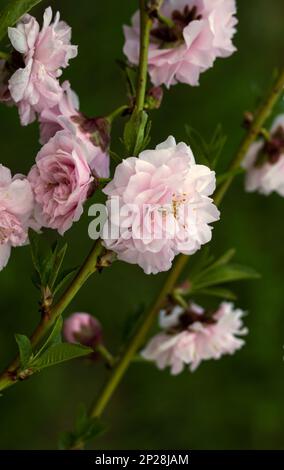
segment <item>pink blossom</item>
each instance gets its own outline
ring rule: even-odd
[[[28,228],[34,205],[33,193],[30,185],[27,179],[17,174],[13,179],[10,170],[2,165],[0,165],[0,271],[4,268],[8,262],[10,255],[11,247],[22,246],[27,242],[28,234]]]
[[[43,226],[55,229],[62,235],[71,227],[72,223],[79,219],[83,211],[83,204],[91,191],[93,178],[88,165],[88,150],[82,141],[67,131],[60,131],[43,146],[36,158],[36,163],[32,168],[28,176],[34,192],[36,203],[36,216]]]
[[[162,15],[173,21],[173,26],[167,26],[160,21],[155,20],[151,31],[149,53],[148,58],[150,78],[155,86],[164,84],[168,87],[179,82],[186,83],[193,86],[198,85],[200,74],[212,66],[216,58],[229,56],[236,50],[231,41],[236,31],[237,20],[235,16],[236,10],[236,0],[165,0],[160,11]],[[124,52],[131,63],[138,64],[139,58],[139,33],[140,29],[139,12],[136,12],[132,19],[132,27],[124,26],[125,41]]]
[[[117,253],[118,259],[141,266],[146,274],[169,270],[176,255],[180,253],[193,254],[204,244],[210,241],[212,228],[208,224],[219,219],[219,211],[208,196],[214,192],[215,186],[215,173],[205,166],[196,164],[190,147],[183,143],[177,145],[173,137],[169,137],[165,142],[157,146],[155,150],[147,150],[142,152],[138,158],[132,157],[126,159],[117,166],[113,180],[103,190],[108,196],[107,206],[109,217],[103,229],[102,237],[107,248]]]
[[[79,100],[77,95],[70,87],[70,83],[66,80],[62,85],[63,92],[59,102],[54,108],[45,108],[40,114],[39,119],[40,123],[41,143],[44,144],[60,130],[68,130],[82,140],[88,148],[89,161],[88,162],[93,171],[101,178],[108,178],[110,161],[109,156],[106,150],[108,146],[108,141],[104,144],[96,144],[92,136],[91,128],[95,129],[95,123],[84,116],[79,111]],[[85,123],[89,124],[89,128],[85,126]]]
[[[284,197],[284,114],[277,117],[272,126],[269,140],[265,142],[262,138],[252,144],[243,162],[243,166],[246,170],[246,181],[245,185],[246,191],[250,192],[257,191],[265,195],[268,195],[275,191],[280,195]]]
[[[215,313],[210,316],[200,307],[192,304],[187,311],[177,307],[170,313],[162,311],[160,315],[160,326],[165,330],[152,338],[141,353],[144,358],[148,360],[155,361],[158,367],[162,369],[169,366],[173,375],[178,374],[183,371],[185,365],[189,365],[191,371],[194,371],[202,361],[212,359],[219,359],[226,354],[232,354],[244,345],[244,341],[238,337],[247,334],[247,329],[243,327],[242,319],[244,312],[239,309],[234,309],[234,305],[227,302],[223,302]]]
[[[77,46],[70,45],[71,35],[71,28],[64,22],[60,20],[60,16],[58,11],[52,24],[52,10],[49,6],[45,11],[43,19],[43,26],[41,30],[39,25],[35,18],[27,14],[19,21],[16,27],[8,28],[8,34],[11,42],[15,50],[22,55],[23,61],[23,67],[16,70],[9,80],[9,88],[12,98],[19,108],[19,112],[22,125],[26,125],[34,121],[36,112],[40,112],[44,109],[54,106],[59,102],[62,92],[58,79],[62,73],[62,69],[67,67],[70,59],[76,57],[77,53]]]
[[[64,321],[63,334],[67,342],[74,343],[79,343],[83,345],[95,348],[98,344],[102,342],[102,329],[101,325],[97,319],[88,313],[79,312],[72,314],[69,318]]]

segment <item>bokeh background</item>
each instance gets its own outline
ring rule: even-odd
[[[266,197],[244,194],[242,176],[236,180],[223,205],[221,222],[215,223],[213,251],[218,254],[231,247],[237,248],[237,260],[256,268],[262,275],[262,280],[237,286],[239,306],[249,312],[246,322],[250,330],[246,346],[235,356],[205,363],[193,374],[186,372],[173,378],[168,371],[160,372],[150,364],[136,364],[131,367],[103,416],[109,431],[95,442],[94,449],[284,449],[284,365],[283,361],[284,321],[283,274],[284,256],[284,201],[277,195]],[[243,134],[241,124],[243,112],[254,108],[261,93],[270,82],[274,69],[284,61],[284,0],[238,0],[239,27],[235,42],[239,51],[228,60],[218,60],[214,68],[202,76],[200,88],[177,85],[166,94],[162,108],[153,115],[152,145],[156,145],[171,133],[179,140],[186,140],[184,126],[187,122],[208,137],[220,121],[228,137],[223,157],[224,165],[233,155]],[[90,403],[98,391],[107,373],[103,366],[75,361],[49,369],[6,391],[1,399],[0,449],[56,449],[58,434],[71,427],[79,403]],[[64,74],[80,96],[81,110],[90,115],[105,115],[125,101],[125,89],[122,75],[115,61],[121,58],[123,42],[122,25],[128,22],[136,7],[136,1],[90,0],[47,0],[32,11],[41,18],[43,10],[48,5],[60,10],[64,19],[73,27],[73,43],[79,44],[79,55]],[[117,262],[112,268],[90,279],[65,313],[87,311],[97,316],[104,325],[105,339],[111,350],[116,351],[121,341],[126,319],[142,306],[147,305],[158,291],[164,278],[164,274],[147,277],[136,267]],[[29,334],[38,321],[37,292],[30,281],[31,265],[29,247],[15,249],[8,266],[0,275],[1,302],[0,367],[4,367],[16,351],[14,332]],[[15,172],[28,172],[39,148],[37,124],[21,129],[16,110],[0,106],[0,140],[1,163],[10,167]],[[88,219],[87,214],[66,235],[69,245],[66,263],[71,266],[80,264],[92,245],[87,233]],[[121,151],[119,140],[123,124],[116,124],[113,134],[113,150]]]

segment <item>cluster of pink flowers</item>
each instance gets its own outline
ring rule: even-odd
[[[276,191],[279,195],[284,196],[284,115],[282,114],[277,117],[274,122],[271,129],[269,138],[266,140],[260,139],[252,144],[243,162],[243,166],[246,170],[246,182],[245,186],[247,191],[250,192],[257,191],[265,195],[268,195]]]
[[[33,16],[25,15],[16,26],[8,29],[8,34],[13,48],[8,61],[0,60],[0,101],[18,107],[21,124],[26,125],[38,118],[40,125],[40,141],[43,146],[36,158],[35,162],[26,179],[9,180],[9,170],[2,168],[0,200],[1,214],[1,268],[7,263],[11,246],[26,244],[28,223],[31,213],[33,222],[37,228],[41,226],[56,229],[61,235],[71,227],[72,223],[81,217],[84,202],[91,194],[95,186],[95,179],[109,177],[109,123],[103,118],[88,118],[79,112],[79,101],[76,94],[71,89],[69,82],[60,83],[59,78],[71,59],[77,56],[77,46],[71,45],[71,28],[61,20],[58,12],[52,22],[52,11],[50,7],[45,10],[42,29]]]
[[[163,369],[168,366],[171,368],[171,374],[176,375],[183,371],[184,366],[190,366],[190,370],[194,371],[202,361],[212,359],[217,359],[226,354],[232,354],[244,345],[244,340],[238,337],[247,334],[247,329],[243,327],[242,319],[244,312],[239,309],[234,309],[233,303],[223,302],[215,313],[209,314],[202,308],[194,304],[190,304],[186,310],[178,306],[169,311],[164,310],[160,312],[160,326],[164,331],[153,337],[141,353],[145,359],[156,362],[158,368]]]
[[[219,219],[219,211],[209,196],[215,191],[215,173],[205,166],[196,164],[191,149],[184,143],[176,144],[174,137],[169,137],[165,142],[157,146],[155,150],[147,150],[140,153],[139,158],[131,157],[124,160],[116,168],[113,180],[103,190],[108,196],[107,205],[109,217],[104,227],[102,236],[106,247],[117,253],[119,259],[141,266],[146,274],[169,270],[175,256],[180,253],[193,254],[204,244],[210,241],[212,229],[209,224]]]
[[[210,68],[217,57],[228,57],[236,50],[231,41],[236,31],[237,20],[235,16],[236,10],[236,0],[164,0],[160,11],[161,16],[154,20],[151,32],[151,38],[148,59],[150,77],[153,84],[157,86],[163,84],[169,87],[179,82],[189,84],[193,86],[198,85],[200,74]],[[124,53],[132,64],[138,64],[139,56],[140,15],[137,11],[132,19],[132,27],[124,26],[125,41]]]

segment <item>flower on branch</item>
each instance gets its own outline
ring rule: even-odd
[[[166,141],[157,146],[155,150],[147,150],[140,153],[139,158],[131,157],[126,159],[117,166],[113,180],[104,188],[103,192],[108,195],[107,207],[108,211],[108,219],[104,226],[102,236],[105,247],[117,253],[118,259],[141,266],[146,274],[152,274],[169,270],[176,255],[180,253],[193,254],[204,244],[210,241],[212,228],[209,224],[219,219],[219,212],[209,196],[215,191],[215,173],[205,166],[196,164],[190,147],[183,143],[176,144],[174,137],[169,137]]]
[[[272,126],[270,134],[267,140],[260,139],[252,144],[243,162],[243,166],[246,170],[246,176],[245,189],[249,192],[257,191],[265,195],[268,195],[275,191],[280,195],[284,197],[284,113],[276,118]]]
[[[32,224],[32,217],[34,206],[34,200],[31,186],[27,179],[21,175],[17,175],[12,178],[10,170],[2,165],[0,165],[0,271],[5,267],[10,257],[11,247],[21,246],[27,243],[28,237],[28,229]]]
[[[212,67],[216,58],[229,56],[236,50],[231,40],[236,31],[237,20],[235,16],[236,10],[236,0],[165,0],[156,19],[154,19],[150,37],[150,45],[148,59],[149,71],[152,82],[156,86],[164,84],[168,87],[179,82],[185,83],[193,86],[198,85],[200,73]],[[124,52],[131,63],[138,64],[139,58],[140,15],[137,11],[132,19],[132,27],[124,26],[125,39]]]
[[[164,330],[152,338],[141,353],[144,358],[156,362],[158,368],[163,369],[168,366],[171,368],[171,374],[176,375],[183,371],[184,366],[189,366],[192,372],[199,366],[202,361],[212,359],[219,359],[226,354],[232,354],[244,345],[244,340],[238,337],[247,334],[247,329],[243,327],[242,319],[244,312],[239,309],[234,309],[234,305],[227,302],[223,302],[216,311],[210,314],[200,307],[194,304],[189,304],[188,309],[184,309],[178,306],[169,311],[163,310],[160,313],[160,327]]]
[[[34,192],[36,204],[36,217],[42,226],[57,229],[61,235],[72,226],[73,222],[78,221],[82,214],[83,210],[83,204],[91,193],[93,189],[94,178],[91,173],[88,162],[90,161],[91,157],[84,142],[67,131],[58,131],[42,148],[37,155],[35,164],[30,171],[28,177]]]
[[[60,20],[60,16],[58,11],[52,23],[52,10],[49,6],[45,11],[43,19],[43,25],[41,31],[39,24],[33,16],[26,14],[18,23],[16,27],[8,28],[8,34],[15,52],[11,57],[11,62],[8,67],[16,69],[11,75],[8,81],[8,86],[11,97],[18,107],[22,125],[26,125],[34,121],[37,113],[45,109],[56,105],[60,100],[62,94],[62,90],[58,78],[62,73],[62,69],[67,67],[70,59],[76,57],[77,53],[77,46],[71,45],[71,28],[64,22]]]

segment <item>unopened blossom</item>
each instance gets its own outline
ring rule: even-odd
[[[72,314],[69,318],[64,321],[63,330],[63,335],[66,341],[72,343],[79,343],[86,346],[95,348],[98,344],[102,342],[102,328],[100,322],[94,317],[88,313],[80,312]]]
[[[89,119],[79,112],[79,100],[77,94],[72,90],[68,81],[65,81],[62,85],[62,95],[58,104],[51,108],[46,108],[39,114],[41,144],[44,144],[60,130],[68,130],[82,140],[88,148],[89,165],[98,177],[105,178],[109,178],[109,169],[110,161],[108,152],[109,142],[109,134],[108,129],[103,129],[100,133],[101,139],[96,139],[95,131],[98,131],[99,118],[95,119]],[[105,121],[105,127],[109,124]]]
[[[284,196],[284,114],[277,117],[274,122],[271,129],[270,135],[268,140],[260,139],[252,144],[244,160],[243,165],[246,171],[246,178],[245,185],[246,191],[251,192],[257,191],[265,195],[268,195],[276,191],[279,195]]]
[[[103,189],[108,198],[107,203],[108,219],[104,226],[102,236],[105,247],[117,253],[118,259],[141,266],[146,274],[169,270],[176,255],[180,253],[193,254],[204,244],[210,241],[212,228],[209,224],[219,219],[219,212],[210,196],[215,190],[215,173],[205,166],[196,164],[191,149],[184,143],[176,144],[174,137],[169,137],[166,141],[156,147],[156,149],[143,151],[138,158],[132,157],[125,159],[116,168],[113,180]]]
[[[62,73],[62,69],[67,67],[70,59],[76,57],[77,53],[77,46],[71,45],[71,28],[64,22],[60,20],[60,14],[57,12],[52,23],[52,10],[50,7],[45,10],[43,20],[42,30],[34,16],[27,14],[17,23],[16,27],[8,28],[8,34],[14,50],[20,54],[22,58],[23,65],[12,74],[9,80],[9,88],[12,99],[18,107],[22,125],[26,125],[34,121],[36,116],[36,112],[40,112],[44,109],[54,106],[59,102],[62,92],[58,78]]]
[[[168,87],[179,82],[189,84],[193,86],[198,85],[200,73],[204,72],[212,66],[216,58],[230,56],[235,50],[232,39],[236,31],[237,20],[235,16],[236,12],[236,0],[165,0],[159,12],[168,20],[167,24],[160,19],[154,19],[150,35],[150,44],[148,57],[149,71],[152,82],[155,86],[164,84]],[[133,15],[131,27],[125,26],[124,31],[125,39],[124,52],[131,63],[138,64],[139,56],[140,15],[138,11]]]
[[[93,188],[93,179],[88,163],[88,150],[83,141],[78,138],[68,131],[60,131],[43,146],[36,157],[36,162],[30,171],[28,178],[33,189],[36,203],[36,217],[42,226],[57,229],[61,235],[70,228],[73,223],[79,219],[83,211],[83,205]]]
[[[244,340],[239,337],[247,334],[247,329],[243,327],[242,319],[244,312],[239,309],[235,309],[233,304],[227,302],[223,302],[216,311],[210,314],[200,307],[194,304],[190,304],[187,310],[180,307],[175,307],[171,312],[165,311],[161,311],[160,316],[160,326],[163,331],[152,338],[141,353],[144,358],[155,362],[160,370],[170,366],[172,375],[180,374],[187,365],[192,372],[199,366],[202,361],[212,359],[220,359],[223,355],[236,353],[244,344]]]
[[[34,200],[31,185],[25,177],[18,175],[12,178],[10,170],[4,166],[0,164],[0,271],[5,267],[10,257],[11,247],[21,246],[27,243],[28,235],[28,229],[30,225],[30,219],[32,215],[34,204]]]

